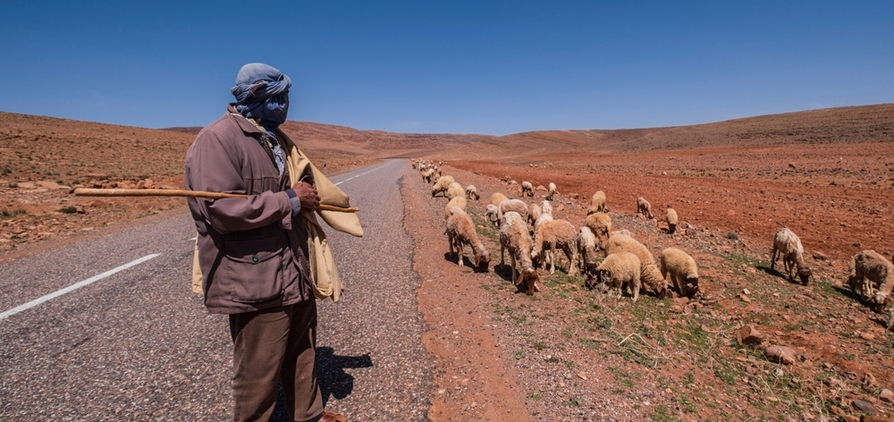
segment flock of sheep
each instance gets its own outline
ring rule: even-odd
[[[555,183],[549,183],[548,193],[542,202],[527,203],[521,199],[512,199],[499,192],[493,194],[485,207],[484,218],[500,230],[500,264],[505,265],[505,252],[509,251],[512,279],[530,295],[538,291],[539,276],[536,268],[542,264],[553,275],[560,250],[568,260],[567,275],[575,275],[579,269],[583,274],[588,288],[610,292],[620,298],[626,285],[635,303],[641,290],[662,298],[672,294],[693,298],[699,293],[697,264],[693,258],[683,250],[671,247],[663,250],[656,260],[647,247],[632,237],[627,230],[613,231],[604,192],[598,190],[592,197],[583,226],[578,229],[568,221],[553,218],[551,201],[557,193]],[[451,176],[442,174],[440,169],[428,160],[415,160],[413,164],[428,184],[434,182],[431,191],[432,197],[443,196],[449,199],[445,208],[446,228],[450,254],[457,257],[459,266],[464,266],[464,245],[472,249],[471,263],[480,271],[487,271],[490,259],[489,252],[479,238],[475,225],[467,212],[468,202],[481,199],[474,185],[464,187]],[[884,312],[891,300],[891,292],[894,285],[894,264],[873,250],[864,250],[851,259],[851,275],[847,284],[855,294],[860,294],[874,305],[877,312]],[[771,269],[781,257],[786,275],[792,280],[796,277],[806,286],[812,273],[804,262],[802,245],[797,235],[786,227],[776,233],[773,243]],[[668,205],[664,215],[668,234],[674,234],[680,221],[676,211]],[[643,218],[654,219],[649,202],[640,196],[637,200],[637,214]],[[535,196],[531,182],[522,181],[520,195],[524,198]],[[894,311],[892,309],[888,327],[894,326]],[[598,250],[604,258],[600,263],[596,260]]]

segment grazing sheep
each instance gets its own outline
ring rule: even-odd
[[[851,275],[848,281],[852,291],[856,293],[859,286],[861,296],[873,299],[879,312],[883,312],[890,299],[891,291],[894,286],[894,265],[887,259],[873,250],[864,250],[853,256],[851,260]]]
[[[548,186],[548,193],[546,197],[547,200],[553,200],[555,194],[556,195],[557,193],[557,188],[555,184],[556,183],[550,182]]]
[[[603,212],[598,212],[587,215],[585,219],[584,225],[588,227],[593,233],[601,244],[610,237],[609,234],[611,230],[611,219],[609,215]]]
[[[499,204],[504,201],[508,199],[505,195],[499,192],[496,192],[491,195],[490,200],[490,204],[495,205],[493,206],[499,207]]]
[[[810,269],[806,267],[803,257],[803,248],[799,238],[789,228],[782,228],[775,234],[772,252],[771,269],[774,269],[776,263],[779,257],[782,256],[785,271],[791,281],[794,279],[794,272],[797,267],[797,273],[803,285],[807,285],[809,278],[812,274]]]
[[[588,215],[599,212],[607,212],[605,205],[606,199],[606,195],[602,190],[595,192],[591,199],[591,203],[587,213]]]
[[[453,207],[457,207],[461,209],[461,210],[465,212],[467,208],[467,202],[464,196],[459,196],[453,198],[449,201],[445,207],[445,219],[449,219]]]
[[[667,284],[656,265],[653,257],[648,248],[628,235],[614,234],[607,241],[605,247],[605,253],[609,255],[620,252],[631,252],[639,258],[641,266],[640,273],[644,287],[653,292],[660,298],[664,298],[667,293]]]
[[[489,222],[495,225],[493,226],[499,227],[501,223],[500,222],[500,214],[499,209],[496,205],[492,204],[487,204],[485,211],[485,219]]]
[[[434,169],[429,168],[421,172],[423,180],[427,183],[431,183],[433,176],[435,173]]]
[[[465,190],[462,185],[456,182],[454,182],[450,184],[449,183],[446,193],[447,198],[450,199],[457,197],[465,197]]]
[[[652,220],[654,216],[651,211],[651,206],[649,202],[642,197],[637,197],[637,213],[643,217]]]
[[[592,231],[586,225],[579,228],[577,239],[578,259],[580,267],[583,271],[586,268],[586,264],[595,258],[596,254],[597,240]]]
[[[542,214],[541,206],[535,203],[531,203],[528,209],[527,220],[528,224],[532,226],[536,221]]]
[[[465,187],[465,193],[467,198],[471,200],[476,200],[476,201],[480,199],[480,197],[479,193],[477,189],[474,185],[469,185]]]
[[[527,217],[528,209],[527,205],[524,201],[516,199],[510,199],[502,202],[498,205],[500,212],[501,217],[505,213],[511,211],[517,212],[521,216],[523,217],[523,221],[527,221]]]
[[[569,264],[567,274],[571,276],[576,274],[576,267],[577,255],[576,240],[578,232],[572,224],[565,220],[555,220],[542,223],[535,232],[534,241],[534,246],[531,254],[533,259],[539,259],[540,252],[544,252],[544,263],[549,262],[550,266],[550,274],[555,274],[555,257],[557,249],[562,250],[568,259]]]
[[[534,196],[533,189],[533,185],[529,182],[524,180],[521,184],[521,190],[522,188],[521,194],[523,197],[526,196],[532,197]]]
[[[591,289],[601,283],[617,293],[619,299],[622,295],[623,287],[625,283],[630,287],[632,295],[633,302],[637,302],[642,285],[641,274],[641,264],[637,256],[629,252],[619,252],[608,255],[604,261],[596,267],[595,264],[588,264],[585,283],[587,287]]]
[[[663,250],[659,256],[659,267],[662,277],[666,279],[669,275],[675,289],[681,296],[685,296],[691,298],[699,291],[697,266],[693,258],[685,252],[676,248],[671,247]]]
[[[537,233],[536,232],[540,225],[548,221],[553,221],[554,219],[552,215],[544,213],[534,222],[533,228],[533,232]]]
[[[470,216],[464,211],[458,207],[454,207],[450,216],[447,220],[446,226],[446,230],[450,247],[450,255],[454,254],[454,248],[458,253],[458,266],[464,267],[464,258],[463,245],[470,245],[473,255],[473,265],[481,271],[487,272],[490,258],[489,252],[480,240],[475,229],[475,226]]]
[[[679,220],[678,216],[675,210],[668,204],[666,214],[665,220],[668,225],[667,233],[672,234],[675,232],[677,224],[678,224]]]
[[[500,231],[501,255],[500,265],[504,265],[504,250],[509,250],[511,261],[511,276],[516,286],[525,283],[526,294],[530,295],[539,290],[537,283],[539,276],[533,266],[530,254],[533,241],[529,235],[525,221],[520,214],[510,211],[503,216]],[[516,279],[516,263],[521,264],[521,271]]]
[[[446,192],[451,183],[454,183],[455,181],[453,177],[448,175],[449,176],[443,176],[439,178],[435,184],[431,189],[432,197],[434,197],[443,192]]]
[[[542,213],[548,214],[552,214],[553,210],[550,200],[545,199],[541,204],[541,207]]]

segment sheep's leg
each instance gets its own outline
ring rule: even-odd
[[[566,246],[565,253],[569,261],[569,268],[568,275],[576,275],[577,268],[575,264],[577,260],[577,251],[574,249]]]
[[[458,254],[457,253],[458,264],[460,267],[464,267],[464,252],[463,243],[461,240],[457,239],[456,246],[457,246]]]
[[[511,278],[516,283],[514,284],[519,285],[520,280],[516,279],[516,261],[515,254],[511,252]]]
[[[775,264],[778,258],[778,255],[777,255],[779,251],[775,245],[774,243],[774,248],[773,246],[771,257],[772,255],[771,262],[771,270],[775,268]]]
[[[500,264],[501,266],[505,265],[504,258],[504,254],[505,248],[501,241],[501,246],[500,251],[501,249],[500,258]]]
[[[452,257],[454,254],[454,238],[453,236],[448,234],[449,253]]]

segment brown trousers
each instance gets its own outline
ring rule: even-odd
[[[323,412],[322,397],[317,382],[315,370],[315,355],[317,314],[316,301],[312,298],[297,304],[248,313],[230,315],[229,319],[234,348],[233,360],[234,372],[232,382],[235,405],[234,412],[234,421],[271,421],[278,392],[278,382],[281,378],[285,396],[287,411],[294,421],[304,421],[315,418]]]

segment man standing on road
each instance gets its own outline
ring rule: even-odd
[[[247,198],[208,199],[188,198],[188,204],[198,232],[197,248],[206,308],[212,313],[229,315],[230,333],[234,344],[232,385],[235,403],[234,421],[271,420],[281,379],[287,410],[293,421],[345,421],[344,416],[324,411],[315,371],[317,312],[308,256],[308,236],[300,210],[315,212],[321,202],[311,176],[292,184],[284,150],[275,130],[287,119],[290,79],[275,68],[261,63],[243,65],[238,74],[232,92],[236,99],[223,116],[203,129],[186,154],[185,187],[190,190],[246,194]]]

